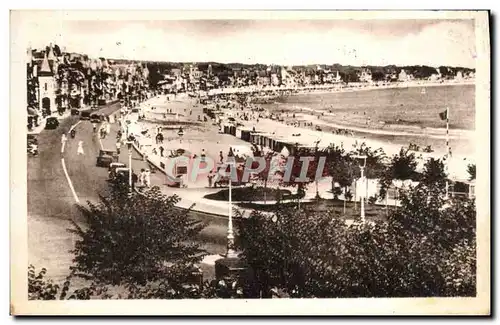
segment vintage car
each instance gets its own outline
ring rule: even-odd
[[[100,123],[101,121],[101,117],[97,114],[91,114],[90,117],[90,122],[93,123]]]
[[[128,175],[129,171],[128,166],[127,168],[125,164],[118,165],[120,164],[117,164],[113,166],[110,165],[110,169],[108,175],[109,180],[114,180],[118,177],[124,177],[126,176],[127,181],[128,179]],[[114,164],[116,163],[111,163]]]
[[[105,167],[109,168],[110,164],[117,161],[118,159],[118,155],[116,151],[110,150],[100,150],[99,155],[97,158],[96,166],[99,167]]]
[[[107,181],[114,182],[118,181],[120,182],[127,183],[128,185],[129,179],[129,168],[123,167],[119,167],[114,170],[114,172],[109,175],[109,180]],[[136,175],[133,171],[132,174],[132,187],[134,188],[136,182],[138,178],[137,173]]]
[[[71,110],[71,115],[77,116],[75,115],[80,115],[80,111],[78,109],[74,108],[72,109]]]
[[[59,125],[60,124],[57,118],[55,117],[48,117],[46,121],[45,129],[56,129]]]
[[[125,168],[127,167],[126,164],[119,162],[112,162],[109,166],[109,167],[108,171],[111,172],[115,170],[117,168]]]
[[[88,111],[82,111],[80,114],[80,120],[90,120],[91,113]]]

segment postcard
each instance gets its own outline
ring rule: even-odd
[[[489,315],[490,309],[490,74],[489,11],[107,11],[11,10],[10,102],[11,124],[11,315]]]

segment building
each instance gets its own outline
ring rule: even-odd
[[[193,82],[197,81],[201,78],[202,74],[202,71],[198,70],[198,67],[194,64],[189,67],[189,78],[191,82]]]
[[[341,82],[341,78],[339,72],[340,71],[329,71],[328,73],[324,74],[324,79],[323,79],[325,83],[337,83]]]
[[[273,86],[277,86],[281,85],[281,81],[278,75],[279,74],[273,73],[271,75],[271,83]]]
[[[182,72],[181,69],[177,68],[173,68],[170,70],[170,74],[175,77],[177,77],[181,76]]]
[[[367,69],[363,69],[358,75],[360,81],[363,82],[372,82],[372,74],[371,70]]]
[[[46,53],[37,73],[38,78],[39,90],[38,94],[39,110],[47,115],[57,112],[56,95],[56,87],[55,75],[57,72],[57,65],[52,52],[52,55],[49,54],[53,51],[49,51],[50,53]],[[51,59],[49,61],[49,56]]]
[[[405,70],[403,68],[398,75],[398,81],[403,82],[405,82],[409,80],[409,78]]]

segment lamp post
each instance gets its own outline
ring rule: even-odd
[[[130,134],[127,139],[128,152],[129,162],[129,192],[131,195],[132,191],[132,167],[132,146],[135,139],[135,137],[131,134]]]
[[[180,143],[182,143],[182,138],[184,134],[184,132],[182,126],[181,126],[178,131],[178,133],[177,133],[179,137]]]
[[[234,159],[234,155],[231,147],[228,156],[227,161],[230,172],[229,183],[229,216],[228,220],[227,243],[227,251],[226,258],[232,258],[237,257],[236,253],[234,249],[234,237],[232,217],[232,168],[234,167],[235,163]]]
[[[358,162],[360,169],[361,175],[360,179],[364,181],[365,181],[364,176],[364,170],[366,166],[366,162],[367,156],[363,155],[356,155],[358,156],[354,156],[354,157]],[[361,211],[360,216],[363,223],[365,222],[365,216],[364,201],[366,194],[366,189],[365,187],[365,192],[360,201],[360,207]]]
[[[315,152],[317,163],[319,163],[318,151],[319,149],[318,147],[321,140],[319,140],[315,142]],[[316,199],[320,199],[319,191],[318,186],[318,181],[319,180],[315,179],[316,193]],[[315,177],[316,179],[316,176]]]

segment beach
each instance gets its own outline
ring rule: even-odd
[[[257,119],[253,118],[247,121],[241,118],[242,112],[248,112],[240,108],[222,108],[221,124],[228,123],[228,118],[233,116],[240,127],[270,134],[278,138],[285,139],[290,143],[300,142],[301,145],[310,146],[314,142],[320,140],[323,147],[333,144],[344,146],[347,150],[363,142],[374,149],[382,148],[389,157],[399,152],[402,146],[408,147],[411,142],[422,146],[431,145],[433,152],[416,151],[417,156],[422,157],[419,161],[419,169],[428,157],[442,158],[447,152],[445,144],[446,136],[444,128],[432,127],[405,127],[400,125],[383,127],[374,122],[367,125],[360,123],[366,116],[358,113],[375,101],[367,96],[360,101],[358,108],[352,106],[353,97],[348,97],[346,104],[341,104],[336,96],[326,98],[316,94],[303,94],[286,97],[283,103],[278,103],[258,105],[270,112],[279,113],[281,121],[268,116]],[[194,98],[179,94],[175,99],[163,95],[150,102],[144,113],[146,119],[140,122],[153,134],[156,127],[161,126],[169,150],[181,147],[198,156],[204,149],[209,156],[218,156],[220,151],[226,152],[231,145],[251,147],[250,143],[228,134],[222,134],[219,125],[210,119],[204,123],[203,106]],[[473,128],[455,128],[450,129],[449,139],[453,154],[449,161],[449,174],[456,179],[463,179],[467,177],[466,169],[467,165],[474,162],[475,145]],[[413,115],[409,117],[416,119],[420,116],[431,125],[445,124],[439,118],[438,114],[442,103],[436,99],[432,104],[416,102],[417,105],[427,108],[426,116],[414,109],[415,101],[406,105]],[[464,116],[468,114],[470,100],[462,105],[458,96],[453,95],[447,103]],[[292,101],[313,99],[311,107],[302,106],[298,108]],[[385,94],[393,108],[398,109],[399,103],[393,94]],[[452,90],[464,94],[462,87],[468,87],[473,92],[471,86],[455,85]],[[339,134],[332,131],[341,128],[351,130],[350,134]],[[346,121],[338,116],[349,114],[358,116]],[[327,110],[332,105],[327,99],[336,101],[336,106],[342,108]],[[377,106],[378,112],[387,113],[382,103]],[[425,96],[436,98],[431,90],[427,90]],[[180,138],[177,131],[182,126],[185,134]],[[423,96],[418,91],[410,96]],[[460,122],[470,126],[471,120]],[[291,134],[301,134],[296,140]],[[305,126],[307,121],[313,126]],[[456,126],[461,123],[449,123]],[[405,98],[399,93],[400,99]],[[156,106],[153,111],[150,106]],[[357,110],[357,115],[352,111]]]

